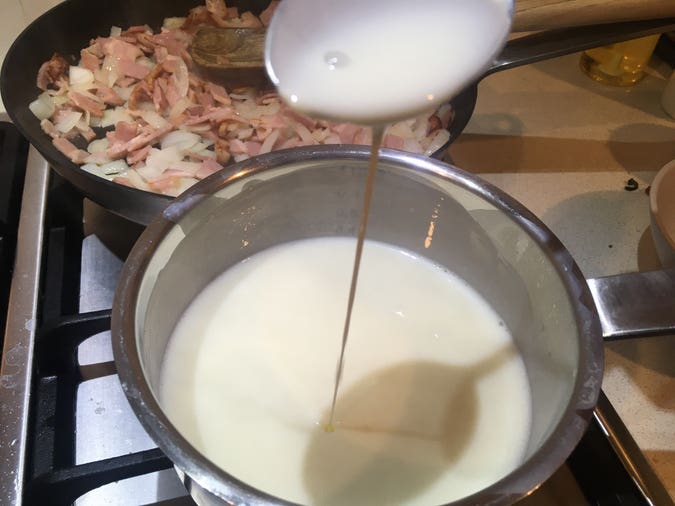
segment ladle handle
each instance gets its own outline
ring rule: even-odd
[[[675,269],[621,274],[589,279],[588,284],[594,299],[601,324],[604,338],[607,340],[633,337],[675,334]]]
[[[513,32],[555,29],[559,28],[585,25],[671,17],[675,17],[675,1],[670,0],[516,0],[514,11]]]
[[[675,30],[675,17],[642,21],[633,21],[603,25],[583,26],[551,30],[543,32],[531,34],[510,40],[488,70],[486,75],[499,71],[556,57],[604,45],[649,35],[667,32]],[[675,6],[675,0],[669,1]]]

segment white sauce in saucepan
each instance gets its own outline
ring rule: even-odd
[[[280,4],[268,30],[266,49],[266,65],[282,99],[298,111],[324,118],[366,124],[383,124],[410,117],[431,109],[450,99],[479,76],[501,48],[510,30],[512,3],[504,0],[313,0],[286,0]]]
[[[366,240],[350,335],[349,348],[337,404],[335,432],[327,433],[323,428],[328,413],[354,251],[354,238],[320,238],[285,244],[254,255],[216,278],[194,301],[177,325],[167,350],[161,376],[161,403],[173,423],[198,450],[233,476],[261,490],[294,502],[325,505],[440,504],[471,494],[498,480],[520,464],[528,437],[531,413],[529,386],[523,362],[499,317],[471,287],[431,262],[385,244]]]

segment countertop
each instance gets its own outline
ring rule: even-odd
[[[456,165],[478,174],[514,196],[541,218],[558,236],[571,252],[588,278],[624,272],[659,268],[649,230],[648,200],[645,190],[660,167],[675,157],[675,122],[660,109],[659,100],[671,69],[656,60],[647,78],[632,88],[624,89],[607,87],[590,80],[579,71],[577,54],[494,74],[482,81],[475,113],[465,132],[448,152]],[[675,491],[675,336],[607,343],[604,390],[674,498]],[[49,7],[57,4],[58,0],[0,0],[0,56],[4,54],[23,26]],[[623,189],[629,177],[639,181],[639,190],[631,192]],[[4,108],[0,102],[0,119],[6,119]]]
[[[465,132],[448,152],[456,165],[479,175],[509,193],[535,213],[565,243],[587,278],[627,272],[655,270],[661,267],[655,252],[649,227],[649,200],[645,191],[659,168],[675,157],[675,121],[660,108],[660,97],[671,71],[670,67],[653,58],[648,77],[633,87],[624,89],[606,86],[592,81],[578,69],[579,54],[575,54],[495,74],[482,81],[475,113]],[[606,369],[603,388],[671,495],[675,496],[675,335],[608,343],[606,347]],[[638,190],[630,192],[623,188],[630,177],[639,182]]]

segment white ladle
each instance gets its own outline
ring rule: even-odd
[[[364,124],[385,124],[412,117],[446,102],[474,80],[485,70],[502,48],[509,33],[513,12],[513,0],[283,0],[277,9],[267,32],[265,47],[265,64],[269,75],[284,100],[298,111],[320,118]]]

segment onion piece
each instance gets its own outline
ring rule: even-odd
[[[139,111],[134,111],[135,115],[139,116],[155,129],[162,129],[168,125],[168,121],[155,111],[153,110],[143,110]]]
[[[129,170],[129,165],[122,159],[118,159],[120,160],[115,160],[100,166],[100,170],[107,176],[118,175],[123,172]]]
[[[105,137],[100,139],[96,139],[89,143],[87,147],[87,151],[92,154],[97,153],[104,152],[108,148],[109,144],[109,140]]]
[[[163,26],[162,28],[166,30],[171,30],[181,28],[184,23],[185,23],[186,19],[185,17],[170,17],[164,19]]]
[[[80,168],[95,175],[104,179],[111,180],[115,177],[119,175],[118,173],[107,175],[104,171],[101,166],[93,163],[88,163],[81,166]]]
[[[71,65],[69,68],[69,82],[70,86],[74,86],[85,85],[90,84],[94,82],[94,75],[92,71],[83,67],[75,66]]]
[[[66,133],[73,129],[77,124],[83,116],[83,112],[71,111],[65,111],[65,110],[59,113],[59,120],[55,123],[55,127],[62,133]]]
[[[161,148],[165,149],[171,146],[176,146],[181,151],[189,150],[202,140],[200,136],[194,133],[183,130],[175,130],[164,135],[161,140]]]
[[[431,141],[424,152],[427,157],[431,155],[443,147],[450,139],[450,135],[449,131],[444,129],[440,129]]]
[[[110,37],[117,37],[121,36],[122,30],[121,28],[116,26],[112,26],[110,32]]]
[[[103,117],[101,118],[100,125],[103,128],[115,125],[120,121],[129,122],[133,122],[134,120],[125,107],[118,106],[113,109],[108,109],[104,110]]]
[[[52,97],[48,93],[44,92],[38,96],[38,98],[29,104],[29,108],[36,117],[41,120],[50,118],[54,114],[56,106]]]

